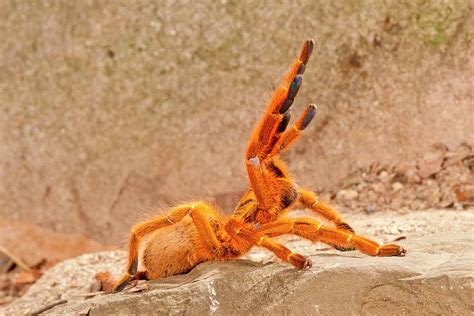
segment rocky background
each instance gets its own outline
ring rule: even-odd
[[[471,1],[284,1],[280,2],[228,1],[212,2],[176,1],[3,1],[0,6],[0,218],[27,220],[58,232],[81,233],[107,243],[120,243],[131,224],[146,213],[179,201],[202,198],[223,199],[246,188],[242,157],[247,139],[275,85],[297,53],[303,41],[310,36],[317,40],[317,48],[305,75],[305,80],[294,110],[299,113],[310,100],[319,104],[318,116],[301,141],[287,156],[291,169],[301,185],[315,189],[325,189],[335,185],[349,174],[374,162],[396,164],[417,159],[439,141],[451,148],[474,138],[473,109],[473,62],[472,45],[473,5]]]

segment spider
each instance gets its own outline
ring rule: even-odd
[[[248,252],[254,245],[266,248],[282,260],[289,263],[299,269],[309,268],[312,264],[309,258],[294,252],[271,238],[286,234],[293,234],[314,242],[322,242],[342,251],[357,250],[372,256],[405,256],[406,250],[395,244],[380,245],[376,242],[356,234],[350,225],[331,206],[320,200],[315,193],[297,186],[279,155],[298,139],[316,114],[316,105],[310,104],[293,126],[287,129],[290,119],[290,108],[302,84],[302,77],[315,45],[314,39],[308,39],[304,44],[300,54],[272,96],[266,111],[250,138],[245,156],[245,163],[250,184],[249,188],[238,203],[232,215],[225,216],[209,203],[201,201],[179,205],[171,209],[167,215],[155,218],[136,224],[130,232],[128,261],[125,274],[115,287],[116,292],[123,290],[127,284],[136,279],[157,279],[187,272],[200,263],[213,260],[227,260],[236,259]],[[330,225],[324,225],[311,218],[288,218],[283,215],[294,209],[308,209],[327,220]]]

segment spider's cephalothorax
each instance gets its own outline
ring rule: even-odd
[[[295,61],[270,100],[267,110],[250,138],[245,157],[245,161],[250,187],[240,200],[232,215],[227,217],[218,212],[212,205],[202,201],[179,205],[171,209],[167,215],[155,218],[136,224],[132,229],[129,245],[129,253],[126,273],[114,289],[119,292],[133,279],[156,279],[188,271],[203,261],[236,259],[246,253],[254,246],[263,247],[273,252],[276,256],[300,269],[310,267],[312,262],[302,255],[294,253],[283,245],[273,240],[272,237],[288,234],[293,234],[314,242],[323,242],[341,251],[357,249],[364,253],[374,256],[403,256],[406,251],[398,245],[392,244],[381,245],[357,234],[334,209],[322,201],[311,191],[299,188],[294,183],[285,165],[278,155],[297,140],[316,114],[316,107],[311,103],[295,124],[287,129],[290,118],[290,108],[302,82],[302,77],[315,44],[312,38],[305,42],[299,57]],[[311,218],[286,218],[283,214],[294,209],[308,209],[327,220],[330,224],[324,225]]]

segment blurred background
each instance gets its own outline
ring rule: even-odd
[[[74,235],[75,254],[106,245],[121,246],[132,224],[146,214],[158,214],[168,205],[187,200],[209,199],[229,214],[238,196],[247,186],[242,159],[246,142],[274,88],[297,54],[305,39],[313,37],[318,45],[306,71],[303,86],[292,110],[297,116],[310,101],[318,105],[318,115],[299,143],[285,156],[299,185],[314,189],[347,211],[355,209],[369,213],[386,209],[467,208],[470,204],[472,184],[473,96],[473,2],[468,0],[442,1],[232,1],[2,1],[0,8],[0,246],[31,252],[41,236],[47,242],[58,242],[59,256],[65,256],[66,236]],[[454,166],[449,174],[443,174],[449,166]]]

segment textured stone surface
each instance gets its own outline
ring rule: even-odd
[[[380,241],[390,241],[401,234],[407,236],[406,240],[400,242],[409,250],[406,257],[376,258],[363,255],[357,252],[340,253],[333,250],[315,250],[315,246],[304,241],[286,237],[285,243],[298,252],[310,256],[313,261],[313,268],[301,272],[285,264],[276,262],[268,253],[255,249],[243,260],[232,262],[209,262],[200,265],[189,273],[147,283],[150,289],[140,293],[125,293],[98,296],[85,300],[81,294],[87,293],[96,272],[108,270],[118,277],[124,263],[124,252],[113,252],[82,256],[59,264],[42,277],[23,297],[0,312],[11,314],[30,312],[59,299],[68,299],[68,303],[49,310],[50,314],[75,314],[82,311],[89,311],[91,315],[130,314],[178,314],[195,315],[212,314],[221,315],[238,314],[299,315],[303,314],[346,315],[354,314],[373,315],[415,314],[420,315],[447,314],[466,315],[472,312],[473,279],[474,273],[473,231],[474,213],[470,211],[428,211],[402,215],[391,213],[351,217],[347,217],[357,230]]]

